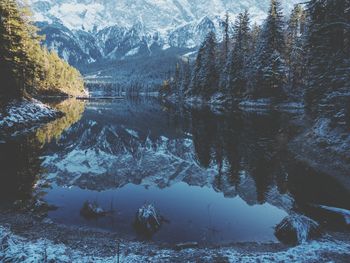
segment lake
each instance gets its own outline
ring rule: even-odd
[[[162,243],[197,242],[204,244],[227,244],[235,242],[279,242],[274,235],[274,227],[286,216],[293,213],[304,213],[320,222],[327,222],[327,218],[309,209],[311,204],[321,204],[349,209],[349,193],[328,176],[314,172],[292,158],[287,151],[288,144],[298,131],[303,117],[298,113],[265,111],[214,113],[209,109],[190,109],[172,106],[147,97],[130,100],[98,100],[85,102],[72,99],[61,102],[52,102],[51,105],[64,112],[65,116],[23,135],[0,140],[0,162],[1,168],[0,199],[3,208],[10,206],[17,200],[39,198],[58,209],[49,212],[47,216],[54,222],[70,225],[94,228],[115,232],[122,238],[133,240],[149,240]],[[145,204],[152,204],[165,220],[158,232],[146,237],[136,231],[134,225],[136,211]],[[107,214],[103,217],[90,219],[82,216],[80,211],[86,201],[98,204]]]

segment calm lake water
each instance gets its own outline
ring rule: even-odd
[[[287,153],[286,148],[289,141],[297,132],[301,116],[295,113],[261,112],[235,112],[217,115],[208,109],[196,110],[173,108],[153,99],[144,99],[137,100],[97,101],[86,102],[69,100],[52,105],[66,113],[65,117],[47,124],[24,136],[4,139],[0,146],[0,159],[1,171],[0,196],[2,204],[11,204],[16,200],[40,197],[49,204],[57,206],[57,210],[49,212],[48,217],[58,223],[103,229],[117,233],[123,238],[143,240],[133,227],[136,211],[145,204],[153,204],[166,221],[158,232],[151,237],[153,241],[169,243],[195,241],[205,244],[221,244],[250,241],[267,242],[278,242],[274,235],[274,226],[290,213],[305,213],[323,223],[327,219],[311,213],[307,208],[312,203],[340,207],[349,209],[349,194],[330,178],[312,171],[295,162]],[[110,212],[105,217],[91,220],[86,219],[79,214],[85,201],[95,202],[106,211]]]

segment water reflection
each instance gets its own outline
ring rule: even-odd
[[[136,211],[145,203],[153,203],[170,222],[154,236],[154,240],[169,242],[196,241],[211,243],[239,241],[275,241],[272,228],[290,211],[309,213],[308,205],[314,202],[348,209],[349,194],[329,177],[313,173],[288,156],[286,147],[298,128],[293,122],[301,116],[280,112],[260,113],[234,112],[215,116],[209,109],[181,109],[161,104],[157,101],[140,99],[136,101],[96,101],[85,104],[77,101],[66,101],[56,106],[66,113],[65,117],[38,129],[36,133],[15,141],[0,145],[2,165],[7,165],[6,175],[2,175],[2,181],[11,184],[12,175],[14,185],[8,188],[14,192],[24,194],[20,198],[30,197],[33,186],[38,178],[53,188],[47,189],[43,198],[60,209],[50,212],[49,216],[56,221],[69,224],[84,225],[108,229],[132,238],[135,234],[132,225]],[[115,211],[110,215],[91,222],[81,217],[79,212],[85,201],[96,202],[107,211]],[[9,165],[11,160],[23,164],[18,166]],[[11,194],[2,191],[6,197]]]
[[[58,140],[61,136],[64,131],[80,120],[85,109],[85,101],[80,101],[72,98],[63,101],[57,102],[51,102],[51,106],[60,111],[64,113],[63,117],[58,119],[39,128],[36,132],[35,136],[39,142],[43,145],[46,143],[50,143],[53,140]]]
[[[0,177],[1,181],[0,188],[0,199],[2,203],[10,201],[31,199],[33,195],[33,189],[37,182],[41,177],[45,170],[42,164],[42,156],[44,152],[44,145],[61,137],[62,133],[81,118],[84,108],[84,103],[78,101],[74,99],[51,103],[52,106],[63,112],[65,116],[39,128],[34,132],[15,138],[6,138],[6,142],[0,144],[0,164],[1,170]]]
[[[0,164],[1,170],[0,177],[1,181],[0,186],[0,197],[1,203],[12,202],[16,200],[23,200],[31,198],[34,185],[42,171],[40,156],[41,156],[42,150],[35,137],[33,136],[29,136],[18,141],[12,140],[0,145]]]
[[[225,188],[234,186],[239,188],[240,183],[248,176],[253,179],[256,190],[256,199],[253,203],[264,203],[266,200],[266,196],[277,181],[281,181],[283,176],[283,162],[287,159],[282,157],[286,155],[285,149],[290,135],[288,124],[283,121],[283,117],[281,113],[259,114],[236,112],[225,115],[217,116],[212,113],[208,110],[192,110],[190,119],[192,126],[191,128],[193,136],[194,147],[197,159],[202,167],[215,169],[216,173],[214,184],[217,189],[223,192],[228,192]],[[279,184],[280,192],[286,192],[282,189],[283,184]]]

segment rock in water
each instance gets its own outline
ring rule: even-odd
[[[144,206],[140,208],[137,212],[136,216],[135,225],[136,229],[141,233],[147,236],[151,236],[159,230],[161,226],[161,219],[153,205],[144,205]]]
[[[321,235],[321,232],[319,224],[313,220],[305,216],[301,215],[291,215],[283,219],[281,223],[278,224],[275,228],[275,236],[283,243],[292,245],[296,245],[318,237]]]
[[[87,201],[86,201],[80,211],[80,213],[84,218],[89,219],[101,217],[106,215],[106,212],[100,207],[95,203],[91,203]]]

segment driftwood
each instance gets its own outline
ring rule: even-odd
[[[311,204],[312,207],[323,213],[329,218],[339,224],[345,225],[345,226],[349,227],[350,225],[350,211],[346,209],[335,207],[328,206],[322,205]]]

